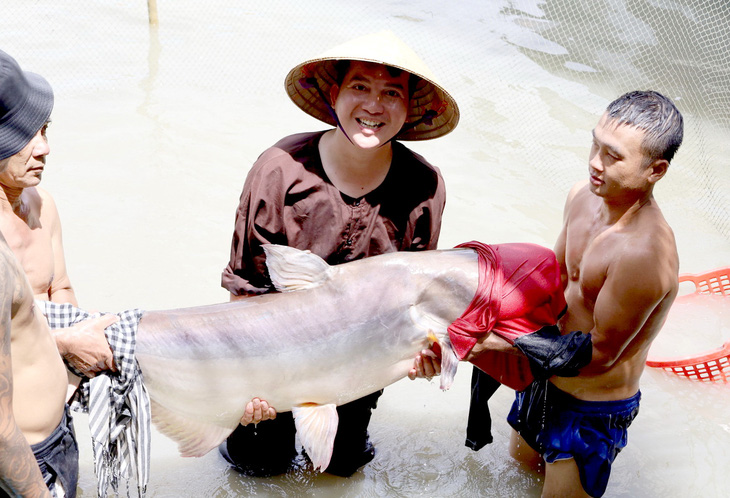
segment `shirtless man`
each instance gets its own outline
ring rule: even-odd
[[[640,395],[639,382],[651,343],[661,328],[678,290],[678,257],[674,236],[653,196],[654,185],[666,174],[670,162],[681,143],[683,134],[683,117],[669,99],[654,91],[627,93],[610,104],[594,130],[588,170],[590,179],[577,185],[571,190],[566,203],[563,228],[554,249],[559,261],[568,309],[559,323],[562,333],[577,330],[591,333],[593,345],[592,360],[576,377],[553,377],[536,381],[524,391],[518,393],[508,419],[515,431],[511,443],[512,456],[535,467],[546,461],[543,496],[601,496],[605,491],[614,457],[626,444],[627,428],[638,412]]]
[[[9,247],[15,254],[26,274],[36,299],[77,305],[76,297],[67,274],[62,241],[60,218],[53,199],[49,193],[39,187],[47,156],[50,152],[46,134],[53,105],[52,89],[41,76],[22,72],[15,61],[7,54],[0,50],[0,229]],[[110,314],[80,323],[76,326],[56,331],[54,335],[60,353],[81,372],[90,377],[105,369],[113,369],[112,355],[104,335],[104,329],[117,319]],[[25,105],[24,100],[39,98],[36,105]],[[72,378],[75,384],[79,378]]]
[[[20,265],[0,233],[0,495],[31,497],[50,496],[48,489],[61,484],[67,496],[74,496],[78,471],[78,451],[65,402],[67,380],[66,371],[46,321],[34,304],[33,293]],[[47,460],[46,475],[42,475],[34,453],[54,453],[54,458]],[[60,474],[56,480],[46,483],[43,478],[52,479],[55,472]]]

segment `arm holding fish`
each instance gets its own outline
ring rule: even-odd
[[[428,379],[441,374],[441,353],[438,343],[434,343],[431,347],[423,350],[417,354],[413,367],[408,374],[409,379],[424,378]],[[488,333],[479,338],[477,342],[468,354],[462,361],[471,361],[478,357],[486,351],[494,351],[507,353],[515,355],[524,355],[521,351],[506,340],[496,334]]]
[[[409,250],[416,251],[437,249],[442,217],[445,204],[445,184],[442,177],[438,174],[438,182],[436,193],[432,199],[428,199],[411,214],[410,224],[413,228],[413,243]],[[413,366],[408,373],[408,379],[425,378],[430,379],[441,374],[441,354],[438,342],[432,343],[430,347],[422,350],[415,357]],[[434,334],[429,330],[430,335]]]

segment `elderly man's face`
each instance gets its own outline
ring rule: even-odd
[[[45,161],[46,157],[50,152],[46,134],[47,129],[50,123],[50,121],[43,126],[21,151],[7,158],[0,161],[0,184],[6,187],[22,189],[35,186],[39,184],[45,167]]]

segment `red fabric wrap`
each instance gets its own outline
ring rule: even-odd
[[[459,359],[463,359],[472,349],[480,337],[492,332],[512,343],[517,337],[534,332],[547,325],[554,325],[566,305],[563,293],[558,263],[552,250],[534,244],[516,243],[489,245],[474,241],[456,246],[474,249],[479,257],[479,284],[474,298],[464,314],[452,323],[448,329],[450,340]],[[526,357],[501,352],[487,351],[471,362],[476,366],[503,384],[517,390],[523,390],[533,379]]]

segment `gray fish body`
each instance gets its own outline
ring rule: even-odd
[[[247,402],[256,396],[266,400],[280,412],[289,411],[305,406],[341,405],[382,388],[406,376],[418,352],[429,345],[428,333],[431,329],[443,347],[450,351],[446,327],[462,314],[471,301],[478,285],[477,255],[471,249],[391,253],[332,267],[316,256],[287,247],[267,246],[267,264],[276,287],[284,292],[262,295],[229,303],[176,310],[146,312],[138,329],[137,356],[152,403],[153,419],[159,430],[178,442],[183,456],[200,456],[218,445],[237,425]]]

